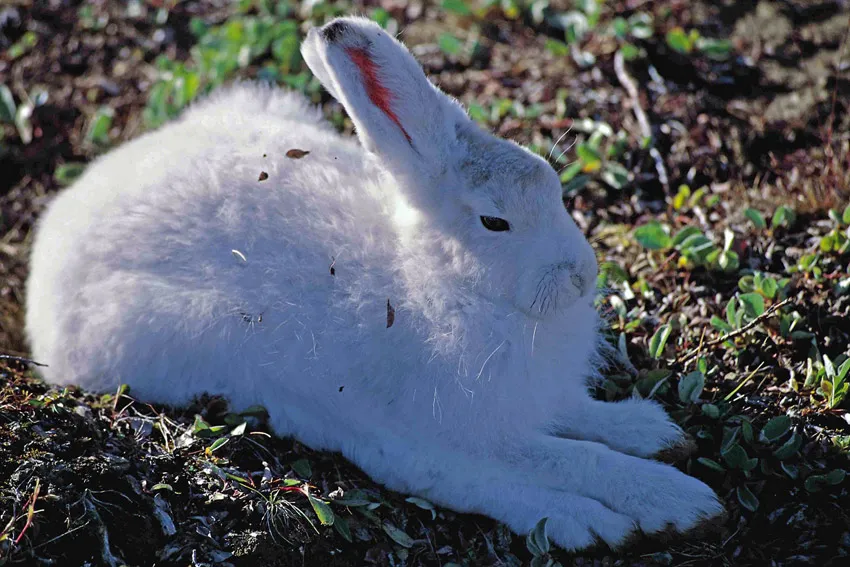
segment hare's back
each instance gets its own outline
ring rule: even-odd
[[[392,244],[376,174],[357,145],[336,135],[325,126],[296,121],[282,113],[220,112],[228,100],[225,96],[201,106],[179,121],[132,142],[97,160],[74,186],[57,197],[41,219],[35,241],[28,291],[27,326],[35,358],[50,365],[44,374],[52,381],[77,383],[104,390],[126,381],[145,398],[179,402],[200,391],[232,391],[226,386],[241,381],[250,392],[259,372],[280,371],[280,363],[299,349],[292,342],[312,340],[332,319],[356,326],[354,304],[371,295],[386,297]],[[238,89],[232,92],[241,101],[248,95]],[[334,260],[347,269],[330,271]]]

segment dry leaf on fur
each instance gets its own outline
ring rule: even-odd
[[[263,181],[267,179],[268,179],[269,176],[267,172],[263,171],[261,171],[259,175],[258,181]]]
[[[390,305],[390,301],[388,298],[387,303],[387,328],[391,327],[394,322],[395,312],[394,308]]]
[[[291,149],[286,152],[286,157],[293,159],[300,159],[310,153],[310,151],[303,150],[299,149]]]

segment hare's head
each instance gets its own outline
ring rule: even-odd
[[[468,117],[459,104],[431,84],[416,61],[404,46],[367,19],[343,18],[311,31],[301,48],[306,62],[330,93],[343,104],[355,124],[361,142],[397,180],[400,199],[420,225],[428,225],[457,259],[447,263],[446,268],[474,281],[475,289],[492,301],[509,304],[535,318],[545,318],[579,301],[587,303],[594,294],[597,271],[596,255],[563,206],[560,179],[546,161],[511,142],[501,140],[481,130]]]

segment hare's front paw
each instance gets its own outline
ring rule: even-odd
[[[612,403],[589,400],[577,407],[573,408],[560,419],[556,429],[558,435],[564,437],[601,442],[618,452],[639,457],[651,457],[665,454],[669,457],[682,455],[690,447],[682,429],[673,422],[661,406],[653,401],[641,399],[631,399],[620,402]]]
[[[627,454],[642,457],[655,457],[669,462],[690,454],[694,447],[693,442],[678,425],[674,423],[664,409],[657,402],[641,399],[631,399],[612,405],[615,410],[622,413],[621,419],[624,426],[622,436],[609,445],[614,449]]]
[[[604,501],[612,508],[635,519],[644,532],[658,532],[671,527],[680,532],[689,531],[724,514],[724,508],[711,488],[702,482],[681,472],[673,467],[652,461],[636,460],[631,469],[630,478],[623,478],[623,484],[619,492],[613,492],[611,497]]]
[[[548,517],[547,532],[552,541],[566,550],[571,551],[583,549],[602,542],[612,548],[623,547],[637,532],[637,525],[633,519],[625,515],[614,512],[597,501],[586,498],[576,497],[576,502],[567,509],[553,510],[545,512]],[[554,501],[549,502],[540,510],[550,510]]]

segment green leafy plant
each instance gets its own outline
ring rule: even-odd
[[[266,80],[282,82],[292,88],[315,93],[319,88],[318,81],[310,81],[311,75],[302,62],[299,49],[301,38],[297,22],[264,12],[259,15],[233,17],[221,25],[209,26],[199,18],[190,21],[190,29],[198,41],[191,49],[191,58],[186,62],[178,62],[162,55],[155,61],[160,77],[151,89],[143,116],[147,125],[153,127],[170,119],[197,96],[214,88],[249,66],[262,64],[257,76]],[[336,15],[332,9],[326,16]]]
[[[109,133],[115,113],[112,107],[104,106],[99,108],[91,120],[86,135],[86,140],[91,143],[101,146],[106,146],[109,142]]]
[[[790,227],[796,222],[796,214],[794,210],[786,206],[781,206],[776,209],[771,220],[771,230],[781,226]]]
[[[546,532],[546,524],[549,518],[542,518],[535,526],[526,538],[526,547],[533,557],[531,563],[531,567],[560,567],[560,563],[556,562],[550,555],[551,545]]]
[[[677,26],[668,31],[665,37],[667,45],[673,50],[683,54],[689,54],[695,51],[699,51],[709,58],[719,60],[724,60],[730,57],[732,50],[732,45],[730,40],[706,38],[702,37],[698,30],[692,29],[686,31],[681,27]]]
[[[710,208],[716,205],[720,199],[720,195],[710,195],[708,187],[704,186],[692,191],[689,185],[683,184],[679,186],[676,194],[672,199],[671,203],[675,211],[684,212],[688,212],[700,206],[704,206],[706,208]]]
[[[751,274],[742,276],[739,280],[738,285],[741,292],[746,293],[757,293],[763,296],[765,299],[772,300],[777,298],[782,299],[787,290],[790,281],[789,277],[780,279],[772,275],[756,271]]]
[[[836,368],[833,362],[825,354],[823,357],[823,367],[824,375],[821,380],[817,392],[823,399],[825,404],[828,409],[833,409],[839,406],[845,399],[850,388],[850,380],[848,380],[848,373],[850,373],[850,358],[846,359]]]
[[[725,271],[736,271],[739,267],[739,261],[738,254],[731,249],[734,239],[734,235],[728,228],[724,233],[724,246],[719,248],[698,228],[694,226],[685,226],[671,238],[669,226],[653,220],[637,228],[634,232],[634,238],[640,245],[649,250],[666,251],[674,248],[680,255],[678,263],[680,267],[704,266]]]
[[[587,139],[576,144],[575,149],[577,160],[562,171],[560,176],[561,182],[565,184],[564,191],[568,193],[579,190],[594,176],[613,189],[620,190],[630,183],[632,177],[629,171],[618,162],[627,149],[627,138],[624,132],[615,133],[612,127],[606,123],[586,119],[573,121],[573,130],[588,133]]]

